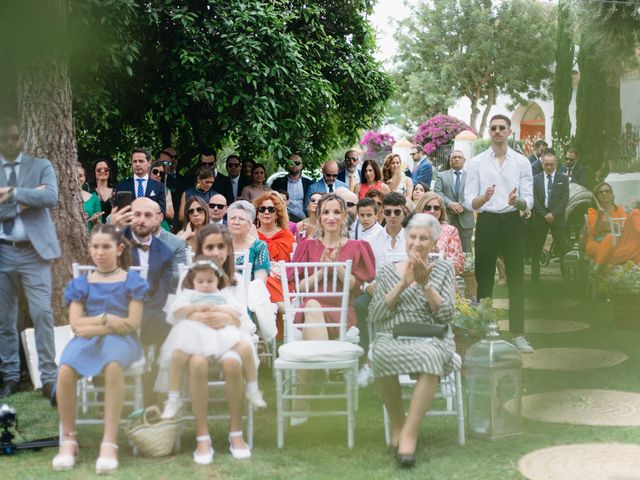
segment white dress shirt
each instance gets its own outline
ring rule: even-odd
[[[149,251],[144,251],[140,248],[138,250],[138,254],[141,267],[149,268]],[[142,245],[146,245],[150,247],[152,242],[153,236],[150,236],[149,240],[145,242],[140,241],[133,232],[131,232],[133,240]]]
[[[491,199],[479,208],[478,212],[507,213],[517,210],[508,203],[510,193],[516,188],[516,197],[525,201],[527,209],[531,209],[533,205],[533,185],[532,168],[528,159],[508,147],[502,166],[498,162],[493,149],[489,149],[471,159],[466,166],[467,176],[465,186],[465,207],[473,212],[472,202],[474,198],[484,195],[487,189],[495,184],[495,191]]]
[[[364,240],[370,243],[380,231],[385,228],[377,222],[367,229],[363,229],[359,236],[359,240]]]
[[[304,218],[306,217],[303,206],[304,200],[304,192],[302,178],[293,179],[287,175],[287,190],[289,197],[289,201],[288,210],[300,218]]]
[[[555,177],[555,170],[553,173],[549,174],[551,178],[550,177],[550,181],[547,174],[543,172],[544,176],[544,184],[545,204],[545,208],[548,208],[549,204],[549,191],[550,193],[549,180],[552,188]]]
[[[26,241],[28,238],[23,222],[20,215],[21,211],[20,206],[16,204],[17,214],[14,220],[13,228],[10,235],[6,235],[2,230],[2,222],[0,222],[0,238],[2,239],[14,241]],[[8,182],[11,169],[4,166],[9,163],[9,162],[0,155],[0,168],[4,169],[5,176]],[[20,153],[14,162],[15,166],[14,168],[17,181],[18,178],[22,159],[22,153]],[[14,198],[9,201],[13,202]]]
[[[385,255],[389,253],[406,253],[405,232],[405,228],[401,229],[396,238],[396,242],[395,249],[392,245],[392,236],[388,233],[386,228],[382,228],[377,234],[369,240],[371,246],[376,260],[376,272],[380,269],[385,260]]]

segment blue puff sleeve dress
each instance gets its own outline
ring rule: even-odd
[[[141,358],[142,350],[136,333],[125,335],[110,334],[88,338],[75,336],[67,345],[60,358],[60,365],[67,365],[71,367],[81,376],[94,376],[100,373],[108,363],[119,362],[124,371],[134,362]],[[74,301],[84,303],[85,316],[96,316],[105,313],[127,318],[130,300],[144,301],[149,287],[146,281],[135,271],[129,271],[125,280],[121,282],[103,283],[96,282],[90,283],[85,275],[72,279],[65,291],[65,300],[67,305]]]

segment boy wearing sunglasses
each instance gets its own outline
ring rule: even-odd
[[[467,178],[465,186],[465,206],[478,212],[476,228],[475,247],[475,272],[478,285],[478,299],[492,297],[497,257],[501,254],[504,259],[509,297],[509,322],[514,344],[523,353],[532,353],[533,349],[523,335],[524,329],[524,226],[520,213],[533,208],[533,185],[532,168],[528,159],[508,147],[508,140],[512,132],[510,119],[503,115],[496,115],[491,118],[489,125],[491,140],[491,147],[470,160],[467,167]]]

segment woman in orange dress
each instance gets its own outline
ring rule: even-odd
[[[609,263],[615,265],[622,264],[629,260],[640,265],[640,209],[634,208],[628,215],[626,219],[622,234],[615,246],[614,251]]]
[[[267,281],[267,285],[272,303],[278,303],[279,310],[283,310],[283,296],[278,261],[290,261],[295,239],[293,235],[288,229],[288,217],[285,205],[278,193],[274,191],[270,191],[261,195],[254,200],[253,204],[257,212],[255,223],[257,228],[258,238],[266,243],[269,251],[270,261],[270,273]]]
[[[373,190],[381,191],[385,195],[390,192],[389,186],[385,183],[382,182],[382,175],[380,167],[376,160],[368,159],[363,162],[360,176],[361,180],[355,187],[354,191],[358,196],[359,200],[365,197],[368,191]]]
[[[598,265],[608,264],[612,255],[614,245],[609,218],[610,219],[626,218],[627,215],[623,207],[614,203],[614,196],[612,188],[607,182],[601,182],[594,189],[595,202],[598,208],[589,208],[587,212],[587,235],[585,249],[587,255]]]

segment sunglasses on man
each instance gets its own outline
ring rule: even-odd
[[[508,127],[504,125],[494,125],[490,127],[490,130],[493,132],[500,130],[498,131],[503,131],[507,130]]]
[[[209,208],[214,209],[222,210],[226,208],[228,206],[224,204],[212,203],[210,203],[208,204]]]
[[[402,209],[385,209],[384,211],[384,215],[387,216],[401,216],[403,212]]]

